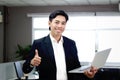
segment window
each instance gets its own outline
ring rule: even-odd
[[[83,16],[76,14],[78,15],[70,15],[69,18],[70,18],[68,22],[67,21],[66,29],[63,34],[63,35],[68,37],[76,41],[77,48],[78,50],[79,60],[82,62],[91,62],[95,54],[95,51],[99,51],[108,48],[112,48],[111,52],[108,58],[107,62],[119,62],[120,60],[120,35],[119,37],[120,31],[120,25],[119,20],[120,22],[120,16]],[[49,34],[48,17],[49,16],[46,16],[42,17],[34,17],[32,18],[33,22],[33,40],[36,39],[40,38]]]

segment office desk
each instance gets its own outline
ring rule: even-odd
[[[26,80],[26,75],[27,77],[27,79],[30,80],[34,80],[39,79],[39,76],[37,72],[37,74],[33,72],[32,72],[28,74],[24,74],[24,77],[21,77],[21,80]],[[19,78],[15,77],[13,78],[7,79],[10,80],[15,80]]]

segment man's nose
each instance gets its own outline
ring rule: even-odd
[[[60,23],[59,22],[58,27],[62,27],[62,23]]]

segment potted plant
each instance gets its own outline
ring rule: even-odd
[[[17,48],[18,48],[16,52],[17,54],[16,58],[22,59],[22,60],[26,59],[28,55],[31,48],[31,45],[28,45],[24,47],[19,44],[18,43]]]

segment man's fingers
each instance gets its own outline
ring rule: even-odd
[[[96,68],[98,67],[91,66],[91,67],[90,71],[93,72],[95,72],[96,73],[98,69]]]
[[[39,50],[35,49],[35,57],[39,57],[38,51]]]
[[[35,58],[41,60],[41,58],[38,53],[38,51],[39,50],[35,49]]]

